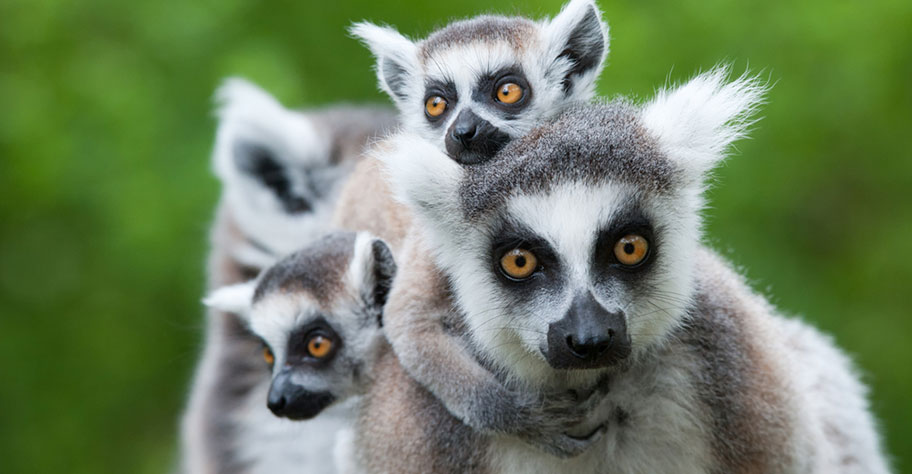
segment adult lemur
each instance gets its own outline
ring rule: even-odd
[[[764,88],[750,77],[727,83],[725,70],[714,70],[672,90],[663,91],[644,107],[624,102],[579,106],[509,145],[492,161],[464,167],[418,136],[405,134],[390,141],[380,153],[396,193],[414,213],[409,230],[390,229],[387,235],[406,235],[396,256],[399,272],[385,310],[385,325],[394,347],[378,363],[357,429],[362,463],[368,472],[677,473],[884,473],[888,471],[862,386],[847,359],[828,338],[798,320],[780,317],[765,299],[752,291],[729,265],[700,242],[705,175],[723,158],[730,144],[743,135]],[[527,393],[607,389],[597,406],[570,433],[593,443],[577,457],[561,458],[496,430],[473,430],[452,415],[478,426],[510,425],[512,420],[497,420],[500,389],[477,370],[481,365]],[[442,324],[451,337],[436,337]]]
[[[575,101],[590,99],[608,47],[607,31],[592,0],[573,0],[554,19],[535,22],[522,18],[487,16],[455,23],[414,44],[391,29],[362,24],[353,31],[370,45],[378,58],[378,77],[400,109],[405,127],[424,134],[455,159],[468,163],[482,161],[513,137],[519,136]],[[326,216],[336,205],[337,185],[342,182],[366,142],[392,125],[392,117],[377,110],[354,108],[299,114],[284,109],[271,97],[247,84],[232,81],[222,90],[223,106],[215,155],[216,170],[224,186],[214,231],[209,274],[210,289],[252,278],[263,268],[331,227]],[[182,430],[182,469],[188,472],[258,472],[283,459],[291,463],[305,456],[300,446],[330,449],[331,437],[308,439],[299,426],[273,418],[261,397],[270,380],[258,354],[262,346],[235,314],[210,311],[204,353],[197,370]],[[358,215],[376,223],[384,220],[369,196],[376,190],[382,202],[385,185],[378,177],[374,161],[357,168],[347,187],[360,197],[343,205],[353,205],[357,212],[337,218],[334,225],[368,231],[371,225],[347,226]],[[320,418],[335,416],[327,411]]]

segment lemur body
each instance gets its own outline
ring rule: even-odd
[[[794,473],[888,473],[863,387],[849,361],[826,337],[799,321],[782,317],[716,254],[700,244],[703,178],[723,157],[731,142],[742,136],[763,89],[749,78],[725,84],[725,72],[717,70],[703,75],[639,108],[622,102],[580,107],[510,144],[492,161],[465,168],[417,137],[400,135],[379,151],[395,191],[412,212],[409,230],[389,229],[389,235],[406,235],[396,256],[400,270],[385,311],[385,331],[394,348],[381,355],[357,425],[359,459],[367,472]],[[477,367],[486,367],[500,379],[529,393],[588,392],[604,384],[607,392],[580,423],[566,433],[591,444],[576,457],[564,458],[527,443],[508,430],[477,430],[475,426],[496,426],[499,413],[476,411],[458,401],[462,397],[481,407],[497,406],[498,388],[478,375]],[[442,327],[463,347],[420,339]]]
[[[386,230],[382,224],[408,218],[406,214],[382,205],[386,184],[376,173],[375,163],[364,160],[349,176],[348,172],[360,159],[363,146],[395,125],[392,115],[373,109],[354,108],[301,113],[286,110],[269,95],[243,82],[231,81],[220,92],[220,122],[214,158],[216,172],[224,187],[213,229],[209,273],[209,289],[249,280],[269,265],[329,229]],[[607,30],[592,0],[572,0],[555,19],[535,22],[521,18],[486,17],[454,23],[416,45],[392,30],[362,23],[353,30],[377,55],[379,81],[400,109],[404,127],[419,130],[459,162],[482,162],[512,137],[519,136],[574,102],[590,99],[608,49]],[[237,317],[209,310],[205,344],[182,425],[182,469],[187,472],[266,472],[264,465],[302,458],[300,444],[325,451],[329,446],[310,444],[283,420],[275,420],[263,401],[269,382],[258,355],[260,344]],[[348,182],[339,204],[357,214],[342,213],[329,224],[341,182]],[[432,117],[427,105],[432,96],[447,101],[439,115]],[[519,98],[510,86],[502,101],[494,98],[500,86],[521,85]],[[402,236],[382,234],[395,246]],[[317,418],[327,424],[331,410]]]
[[[261,270],[330,229],[329,218],[345,178],[361,157],[363,147],[396,126],[392,112],[378,107],[340,106],[303,112],[288,110],[263,91],[243,81],[232,80],[219,90],[219,126],[213,162],[224,188],[212,227],[207,286],[210,290],[255,278]],[[207,312],[204,348],[196,371],[181,430],[181,471],[189,473],[239,473],[276,472],[276,466],[297,464],[332,450],[336,442],[327,434],[314,440],[311,432],[292,422],[275,417],[264,403],[271,379],[260,355],[262,344],[237,316],[212,309]],[[325,434],[350,426],[350,407],[332,407],[310,424],[320,424]],[[327,462],[327,472],[335,472]]]
[[[208,306],[241,317],[252,333],[262,340],[265,361],[273,375],[267,393],[261,393],[251,410],[254,414],[265,404],[277,416],[295,420],[309,420],[305,423],[285,423],[284,430],[275,430],[276,438],[264,440],[292,453],[271,453],[276,449],[255,438],[238,448],[241,455],[248,454],[251,466],[272,472],[352,472],[352,398],[362,394],[372,375],[371,366],[380,347],[385,344],[380,327],[381,313],[396,269],[387,245],[363,232],[358,234],[336,232],[320,238],[265,270],[257,279],[217,289],[205,300]],[[334,460],[326,455],[331,452],[337,453]],[[273,421],[266,426],[282,426]],[[241,432],[241,440],[249,435]]]
[[[419,136],[460,165],[471,166],[483,163],[504,145],[576,103],[590,100],[608,48],[607,27],[602,23],[600,12],[591,0],[573,0],[555,18],[536,23],[525,19],[484,16],[454,23],[416,44],[389,29],[366,24],[356,25],[352,32],[366,41],[377,57],[377,74],[382,88],[394,99],[403,119],[404,129]],[[575,454],[591,441],[565,436],[567,426],[578,420],[585,403],[580,404],[575,395],[555,394],[543,398],[540,393],[514,390],[472,360],[440,322],[450,320],[445,312],[391,320],[384,329],[397,355],[408,359],[403,364],[408,372],[440,398],[457,417],[478,430],[518,434],[541,447],[563,455]],[[361,161],[343,191],[334,221],[339,228],[370,231],[388,241],[397,257],[406,250],[401,246],[412,231],[410,213],[394,203],[376,160]],[[411,159],[418,161],[425,159],[419,146]],[[451,355],[463,361],[452,364]]]

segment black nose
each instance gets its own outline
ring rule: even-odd
[[[267,407],[277,416],[297,420],[309,419],[315,417],[334,401],[335,397],[330,392],[316,392],[308,390],[307,388],[292,381],[290,371],[283,369],[273,380],[267,398]]]
[[[468,147],[477,136],[478,129],[477,123],[456,123],[452,128],[451,134],[453,139],[459,142],[464,147]]]
[[[573,355],[581,359],[592,360],[602,355],[611,347],[613,340],[614,330],[609,328],[606,332],[598,334],[590,334],[588,338],[584,339],[575,338],[573,334],[567,336],[566,342]]]
[[[598,368],[610,366],[629,355],[631,349],[629,337],[627,333],[625,315],[621,312],[609,312],[587,291],[576,296],[567,312],[562,319],[550,325],[547,337],[547,347],[544,352],[549,363],[553,368],[574,369]]]
[[[449,129],[444,141],[449,156],[461,164],[467,165],[480,163],[488,160],[493,156],[509,141],[510,137],[489,122],[476,115],[471,109],[465,109],[460,112]]]

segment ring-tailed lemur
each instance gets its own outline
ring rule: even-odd
[[[386,243],[365,233],[348,233],[336,232],[319,239],[268,268],[257,279],[217,289],[206,300],[206,304],[220,311],[241,316],[252,332],[264,342],[263,356],[272,373],[271,385],[258,389],[257,398],[277,416],[295,420],[310,420],[328,408],[363,393],[370,380],[371,364],[383,340],[380,319],[396,267]],[[335,427],[340,423],[352,426],[354,411],[344,409],[331,411],[312,421],[297,424],[298,435],[293,438],[302,441],[294,456],[263,456],[254,451],[249,460],[254,470],[266,472],[352,472],[351,430]],[[327,449],[335,445],[334,463],[327,456]],[[242,432],[239,450],[243,454],[247,449]],[[249,440],[251,447],[261,444],[263,440]]]
[[[362,23],[354,27],[352,32],[366,41],[377,58],[377,72],[381,86],[396,102],[406,130],[420,135],[461,165],[473,166],[484,162],[508,140],[524,134],[576,102],[590,100],[608,48],[608,34],[597,6],[590,0],[571,0],[555,18],[536,23],[522,18],[484,16],[455,23],[414,44],[393,30]],[[436,314],[428,314],[426,325],[411,319],[391,322],[386,332],[397,354],[410,359],[403,364],[418,381],[428,387],[459,418],[479,430],[518,433],[533,443],[563,455],[573,455],[592,441],[565,436],[564,431],[584,414],[586,405],[577,399],[592,400],[591,393],[559,393],[543,398],[538,394],[510,389],[459,350],[444,350],[457,344],[443,329]],[[368,159],[360,163],[344,189],[334,221],[340,228],[369,231],[389,241],[397,254],[410,226],[410,214],[394,203],[376,160]],[[469,120],[478,134],[476,145],[453,147],[463,120]],[[436,357],[438,353],[462,355],[461,360]],[[492,396],[477,404],[474,391]],[[412,158],[417,161],[424,160],[420,147]],[[433,340],[437,342],[415,344],[420,340]]]
[[[219,124],[213,159],[215,171],[223,188],[211,234],[212,247],[208,267],[208,288],[212,289],[249,280],[270,264],[329,230],[329,218],[343,182],[367,144],[396,126],[392,112],[379,107],[337,106],[300,112],[287,109],[261,89],[241,80],[229,80],[217,91]],[[260,397],[271,379],[260,358],[261,343],[236,315],[208,310],[204,349],[197,367],[181,430],[181,470],[190,474],[255,472],[249,458],[254,455],[277,462],[301,459],[301,448],[309,439],[300,437],[300,427],[274,417]]]
[[[765,87],[749,76],[727,83],[724,68],[700,75],[682,86],[664,91],[643,107],[621,101],[578,107],[511,144],[489,163],[462,167],[421,138],[404,134],[388,144],[381,155],[395,190],[415,214],[409,240],[425,239],[428,250],[397,254],[399,272],[385,311],[387,325],[409,319],[429,325],[423,313],[448,309],[454,333],[462,333],[466,351],[529,390],[586,390],[607,376],[607,395],[572,433],[582,437],[603,433],[578,457],[561,459],[507,435],[477,432],[464,425],[402,369],[412,359],[387,352],[375,366],[375,380],[363,401],[357,443],[363,464],[369,472],[676,473],[888,473],[863,387],[846,356],[825,336],[800,321],[782,317],[723,260],[699,242],[706,175],[722,160],[730,143],[743,136]],[[483,407],[491,397],[468,390]],[[439,378],[459,378],[446,369]]]
[[[393,29],[365,22],[354,24],[351,33],[366,43],[376,57],[376,70],[380,86],[395,102],[405,129],[428,139],[461,163],[478,163],[489,158],[511,139],[522,135],[548,118],[556,115],[570,103],[590,100],[594,94],[595,84],[608,51],[608,30],[593,0],[571,0],[555,18],[536,22],[520,17],[482,16],[453,23],[415,43]]]

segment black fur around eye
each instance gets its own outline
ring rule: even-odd
[[[317,366],[330,362],[341,347],[343,342],[336,331],[326,322],[325,318],[320,317],[315,322],[299,328],[289,336],[288,353],[288,359],[294,362],[311,364]]]
[[[434,81],[427,85],[423,104],[425,117],[430,123],[435,124],[439,123],[443,117],[447,116],[450,110],[456,105],[458,98],[453,84]]]

